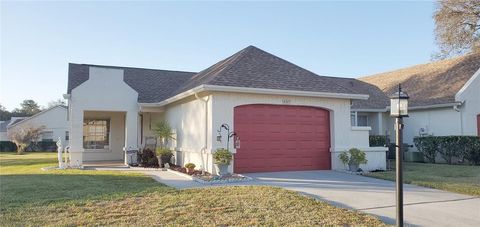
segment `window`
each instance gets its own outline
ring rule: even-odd
[[[357,115],[357,126],[369,126],[369,119],[367,115]]]
[[[53,132],[51,131],[45,131],[41,133],[42,142],[43,141],[53,141]]]
[[[351,114],[351,126],[370,126],[369,117],[370,116],[361,113],[355,112],[357,111],[352,111]]]
[[[352,110],[351,115],[351,126],[356,126],[356,112],[353,112]]]
[[[65,140],[68,141],[69,139],[69,131],[65,131]]]
[[[86,149],[109,149],[109,142],[110,120],[108,119],[85,119],[83,126],[83,147]]]

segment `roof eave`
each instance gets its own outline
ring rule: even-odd
[[[216,92],[224,92],[247,93],[261,94],[272,95],[278,95],[301,96],[308,97],[329,98],[346,99],[367,100],[370,95],[360,94],[334,93],[324,92],[315,92],[303,91],[289,90],[271,89],[257,88],[237,87],[229,86],[207,85],[201,85],[186,91],[167,99],[157,103],[139,103],[139,107],[158,107],[166,105],[195,94],[196,93],[207,91]]]

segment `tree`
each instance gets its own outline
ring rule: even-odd
[[[0,104],[0,121],[5,121],[10,119],[12,114],[7,110],[6,109],[3,105]]]
[[[452,56],[464,54],[470,52],[475,52],[480,51],[480,0],[439,0],[436,6],[436,10],[433,17],[436,25],[435,32],[436,40],[439,46],[440,52],[433,57],[441,59]]]
[[[13,113],[17,115],[30,116],[35,114],[41,111],[40,106],[33,100],[25,100],[20,104],[21,108],[19,110],[18,108],[14,109]]]
[[[55,107],[53,106],[64,105],[62,106],[66,105],[66,104],[65,100],[61,99],[56,99],[58,100],[53,100],[48,103],[48,108]]]
[[[14,129],[9,131],[8,134],[9,138],[17,145],[17,153],[19,154],[23,154],[25,150],[30,143],[34,141],[37,141],[45,127],[43,126],[35,127],[37,126],[27,126],[23,127],[18,127]]]
[[[153,129],[154,134],[160,139],[160,146],[162,149],[166,148],[167,145],[169,140],[174,140],[174,133],[172,133],[172,129],[168,123],[169,122],[163,121],[156,123]]]

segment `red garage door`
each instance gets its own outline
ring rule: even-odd
[[[234,108],[234,127],[235,131],[240,138],[241,145],[234,157],[234,170],[236,173],[257,172],[287,171],[308,170],[331,169],[331,162],[329,149],[330,145],[329,111],[315,107],[295,106],[269,105],[243,105]]]

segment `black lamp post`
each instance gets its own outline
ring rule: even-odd
[[[396,132],[396,213],[396,222],[398,227],[403,226],[403,153],[402,149],[403,141],[403,130],[404,126],[403,121],[403,117],[408,117],[408,101],[409,97],[407,93],[402,92],[400,83],[397,90],[391,97],[391,106],[390,115],[396,118],[396,122],[395,126]]]
[[[220,127],[217,131],[218,135],[217,133],[217,141],[221,142],[221,138],[222,138],[221,134],[222,128],[226,130],[227,130],[227,150],[229,150],[229,144],[230,138],[236,136],[236,133],[234,132],[230,132],[230,128],[228,124],[225,123],[220,126]]]

